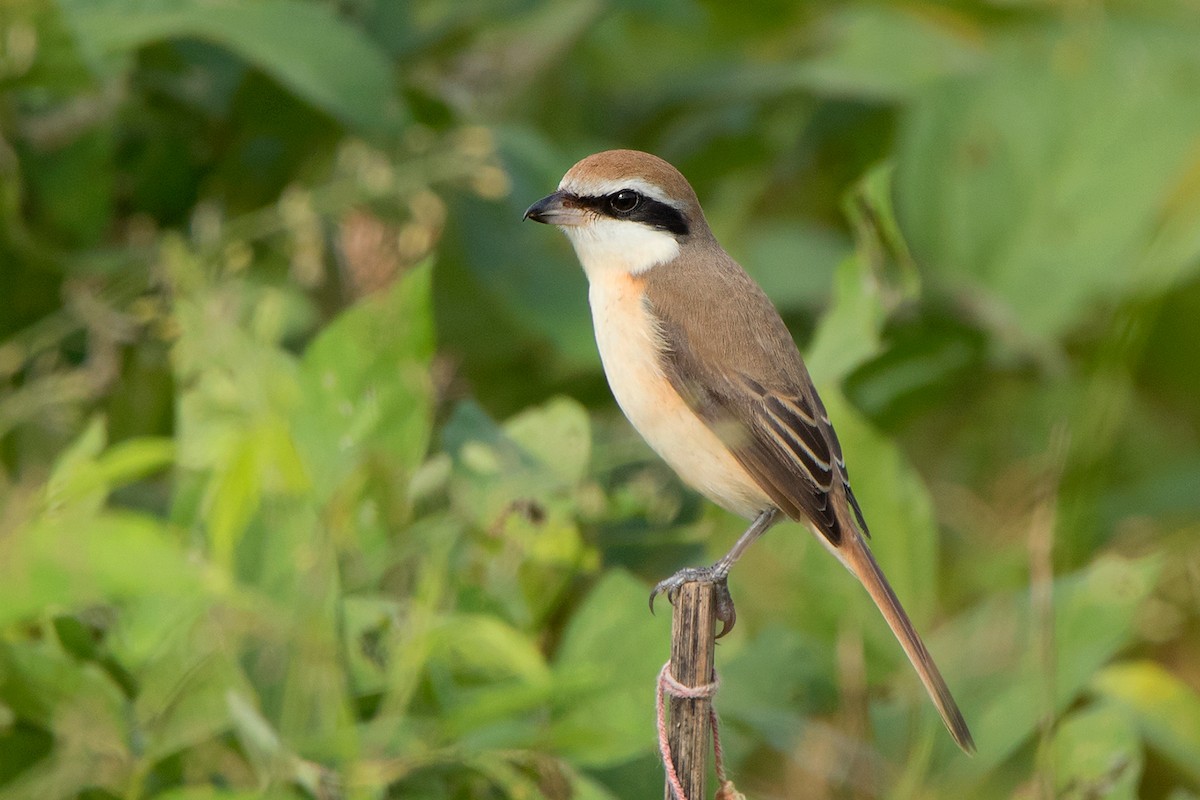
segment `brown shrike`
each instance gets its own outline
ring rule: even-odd
[[[613,150],[589,156],[568,170],[555,193],[530,206],[524,217],[559,227],[568,236],[586,273],[597,344],[609,385],[624,414],[647,442],[687,483],[718,505],[753,522],[725,557],[709,568],[683,570],[659,584],[651,594],[672,593],[688,579],[715,582],[724,634],[736,618],[725,582],[730,568],[747,547],[784,515],[809,526],[825,546],[859,579],[885,618],[912,663],[953,738],[967,752],[975,751],[971,733],[935,664],[866,544],[867,526],[850,486],[840,444],[799,352],[773,304],[743,268],[722,249],[709,228],[694,190],[680,172],[659,157],[637,151]]]

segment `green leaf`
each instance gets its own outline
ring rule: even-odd
[[[200,574],[160,521],[140,514],[110,511],[91,516],[51,516],[13,534],[4,542],[5,554],[0,561],[0,627],[49,609],[73,608],[97,602],[115,602],[127,598],[145,596],[174,597],[200,591]]]
[[[1132,716],[1148,743],[1196,781],[1200,782],[1200,694],[1160,665],[1150,661],[1135,661],[1111,665],[1094,677],[1092,690],[1107,701],[1116,704]]]
[[[1139,611],[1154,587],[1162,560],[1153,556],[1131,560],[1110,556],[1101,558],[1084,571],[1057,579],[1052,588],[1053,651],[1048,656],[1055,668],[1048,672],[1039,649],[1045,637],[1043,625],[1031,612],[1028,594],[993,599],[930,636],[930,646],[974,733],[979,752],[971,759],[963,758],[948,737],[937,731],[933,770],[928,777],[959,796],[972,795],[991,770],[1010,757],[1037,733],[1039,721],[1047,714],[1058,715],[1083,693],[1097,671],[1135,638]],[[894,711],[879,714],[880,732],[891,740],[889,749],[906,750],[911,731]],[[925,721],[931,731],[941,726],[931,709],[925,711]]]
[[[926,412],[944,401],[949,393],[961,391],[965,383],[973,377],[972,371],[983,368],[989,342],[982,332],[949,315],[934,313],[889,326],[882,351],[862,364],[846,377],[844,389],[848,399],[868,417],[889,428],[899,419]]]
[[[92,702],[108,706],[104,722],[113,723],[120,719],[123,700],[116,686],[107,680],[103,673],[92,665],[76,660],[50,642],[10,642],[0,649],[0,681],[7,706],[18,716],[26,721],[52,730],[60,724],[65,724],[70,704],[86,697]]]
[[[367,36],[333,13],[328,5],[294,0],[257,0],[253,2],[170,0],[148,3],[131,0],[64,0],[64,5],[81,40],[103,54],[121,54],[164,39],[199,38],[229,49],[269,74],[302,98],[347,124],[366,129],[380,129],[398,121],[399,108],[389,61]]]
[[[967,18],[946,12],[936,13],[921,7],[892,7],[881,5],[864,5],[837,9],[813,25],[808,32],[816,52],[797,65],[795,81],[818,93],[838,97],[851,97],[890,101],[907,99],[925,85],[974,67],[982,59]]]
[[[296,762],[296,758],[271,723],[263,714],[252,696],[232,688],[226,692],[225,700],[234,732],[256,770],[264,780],[283,774]]]
[[[162,469],[173,463],[175,452],[174,442],[170,439],[157,437],[141,437],[121,442],[101,453],[95,448],[104,444],[103,422],[95,418],[75,445],[59,462],[46,488],[46,503],[51,506],[70,505],[82,502],[97,509],[111,491]]]
[[[839,379],[878,351],[880,340],[880,330],[885,317],[885,309],[879,287],[863,254],[857,252],[844,259],[835,272],[832,303],[820,322],[812,344],[805,356],[808,367],[818,385],[822,387]]]
[[[974,297],[990,315],[1038,336],[1055,336],[1078,324],[1084,311],[1095,302],[1168,286],[1193,274],[1200,263],[1200,170],[1193,132],[1200,126],[1200,52],[1195,47],[1197,28],[1123,20],[1119,25],[1099,17],[1075,24],[1021,32],[998,40],[993,58],[979,72],[932,88],[904,119],[899,138],[896,181],[897,210],[916,257],[947,285]]]
[[[434,657],[442,660],[446,666],[456,671],[490,680],[513,678],[529,683],[543,683],[549,678],[549,671],[534,642],[525,634],[489,615],[457,614],[444,617],[431,631]]]
[[[880,350],[880,333],[886,312],[882,289],[871,271],[860,242],[860,250],[842,262],[835,276],[834,303],[821,321],[807,359],[840,440],[856,494],[869,526],[878,534],[870,544],[909,613],[917,621],[930,619],[937,593],[938,538],[931,499],[913,467],[907,463],[898,447],[872,427],[846,402],[839,387],[833,383]]]
[[[355,695],[360,696],[382,692],[386,685],[387,654],[384,645],[385,639],[400,611],[400,607],[396,600],[383,596],[343,596],[341,613],[344,638],[343,648],[346,654],[346,676]]]
[[[153,636],[150,653],[127,652],[123,655],[136,673],[138,691],[133,703],[133,713],[143,740],[142,755],[152,762],[225,735],[232,723],[226,697],[229,692],[250,692],[250,687],[227,647],[230,630],[210,623],[205,616],[213,609],[190,598],[156,619],[154,610],[138,609],[137,628]]]
[[[482,527],[491,527],[518,504],[532,500],[543,505],[551,503],[577,484],[585,466],[590,445],[586,421],[579,417],[579,407],[569,400],[554,400],[545,408],[527,410],[513,420],[513,429],[522,442],[492,421],[482,409],[471,401],[458,405],[443,431],[443,446],[455,458],[454,496]],[[541,424],[551,424],[561,435],[569,437],[562,443],[575,446],[575,452],[556,452],[557,441],[538,439],[538,429]]]
[[[330,493],[365,456],[378,452],[407,472],[414,471],[426,453],[432,429],[433,391],[429,370],[434,338],[431,299],[432,266],[429,262],[414,268],[386,290],[362,300],[327,326],[309,346],[303,358],[300,379],[304,394],[303,413],[295,419],[294,432],[312,474],[315,489],[322,495]]]
[[[112,446],[100,456],[97,462],[98,476],[105,486],[112,488],[123,486],[169,466],[173,462],[175,451],[174,441],[165,437],[151,437],[147,436],[124,440]]]
[[[618,800],[618,795],[608,790],[604,785],[580,772],[568,768],[565,775],[570,787],[570,797],[574,800]]]
[[[589,465],[591,441],[590,423],[586,411],[578,402],[566,397],[557,397],[540,406],[525,410],[504,423],[504,429],[508,436],[566,484],[574,485],[584,478]]]
[[[553,737],[561,751],[569,753],[573,763],[587,768],[614,765],[647,752],[653,745],[654,719],[654,688],[659,669],[669,656],[670,621],[668,613],[653,618],[644,607],[648,588],[624,572],[612,570],[600,581],[568,624],[553,666],[557,679],[571,683],[585,680],[595,692],[576,701],[553,723]]]
[[[61,3],[49,0],[6,4],[4,21],[12,37],[7,48],[7,61],[4,76],[15,98],[25,93],[39,105],[50,98],[59,99],[93,91],[97,88],[95,79],[88,67]]]
[[[319,608],[297,616],[297,621],[304,627],[304,635],[287,643],[288,665],[280,696],[280,705],[277,713],[279,733],[291,748],[312,758],[327,762],[345,762],[354,760],[359,754],[355,712],[344,672],[345,665],[334,628],[335,622],[327,608]]]
[[[15,778],[46,757],[53,749],[54,740],[51,734],[42,729],[29,726],[15,726],[11,724],[12,712],[7,706],[3,706],[5,721],[0,736],[0,787],[6,786]]]
[[[50,509],[73,501],[86,500],[86,505],[92,510],[97,510],[104,500],[103,488],[96,485],[92,477],[95,461],[106,444],[107,435],[103,419],[97,416],[92,418],[77,438],[58,456],[52,473],[45,486],[45,502]]]
[[[253,433],[248,431],[244,440],[237,445],[214,477],[206,505],[208,512],[206,516],[210,545],[214,562],[228,568],[233,565],[233,555],[243,532],[258,509],[261,501],[262,481],[261,447]]]
[[[1109,800],[1137,800],[1144,760],[1138,731],[1127,713],[1114,704],[1102,704],[1075,712],[1061,720],[1050,743],[1047,759],[1052,767],[1055,787],[1054,797],[1068,799],[1105,798]]]
[[[12,782],[0,787],[0,798],[72,797],[87,787],[117,788],[119,780],[114,773],[105,774],[104,765],[132,760],[125,698],[117,686],[93,663],[77,661],[48,642],[7,642],[0,647],[0,695],[8,706],[25,724],[45,729],[53,734],[54,744],[50,753],[21,772]]]
[[[472,402],[460,403],[443,431],[444,445],[455,459],[450,490],[453,505],[477,525],[493,534],[496,549],[488,553],[480,567],[483,573],[482,585],[503,608],[508,619],[524,627],[533,626],[555,613],[564,591],[580,571],[595,568],[596,553],[586,546],[577,523],[577,491],[589,464],[590,426],[584,411],[573,401],[558,397],[539,407],[529,409],[500,427]]]
[[[718,668],[722,683],[717,705],[724,723],[723,734],[727,755],[734,763],[750,754],[761,743],[783,752],[788,751],[803,733],[805,717],[824,713],[836,705],[839,686],[832,642],[813,639],[787,626],[784,620],[773,620],[748,640],[736,640],[719,649]]]

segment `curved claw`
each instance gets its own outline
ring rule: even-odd
[[[658,583],[652,590],[649,597],[649,607],[652,614],[654,614],[654,605],[656,597],[661,594],[666,594],[669,602],[674,603],[674,596],[679,586],[682,582],[678,574]]]
[[[721,630],[716,634],[715,638],[720,639],[733,630],[736,623],[736,610],[726,582],[723,578],[715,584],[715,601],[716,605],[715,616],[722,624]]]

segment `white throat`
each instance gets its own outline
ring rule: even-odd
[[[611,273],[639,274],[657,265],[673,260],[679,253],[680,247],[674,236],[667,232],[653,229],[635,222],[601,217],[590,220],[587,224],[562,228],[573,245],[579,260],[590,281]]]

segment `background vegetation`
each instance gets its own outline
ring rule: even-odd
[[[607,146],[643,147],[676,162],[692,180],[722,241],[766,287],[792,324],[839,427],[878,554],[954,686],[980,746],[973,760],[955,751],[882,623],[852,580],[798,527],[774,530],[732,577],[741,622],[719,650],[725,735],[738,787],[757,797],[1200,797],[1200,9],[1194,1],[962,0],[945,4],[551,0],[10,0],[0,14],[0,798],[600,798],[660,796],[661,774],[652,739],[652,678],[667,654],[668,622],[644,609],[651,581],[724,550],[742,524],[686,492],[619,419],[597,367],[581,272],[561,235],[519,220],[577,158]]]

